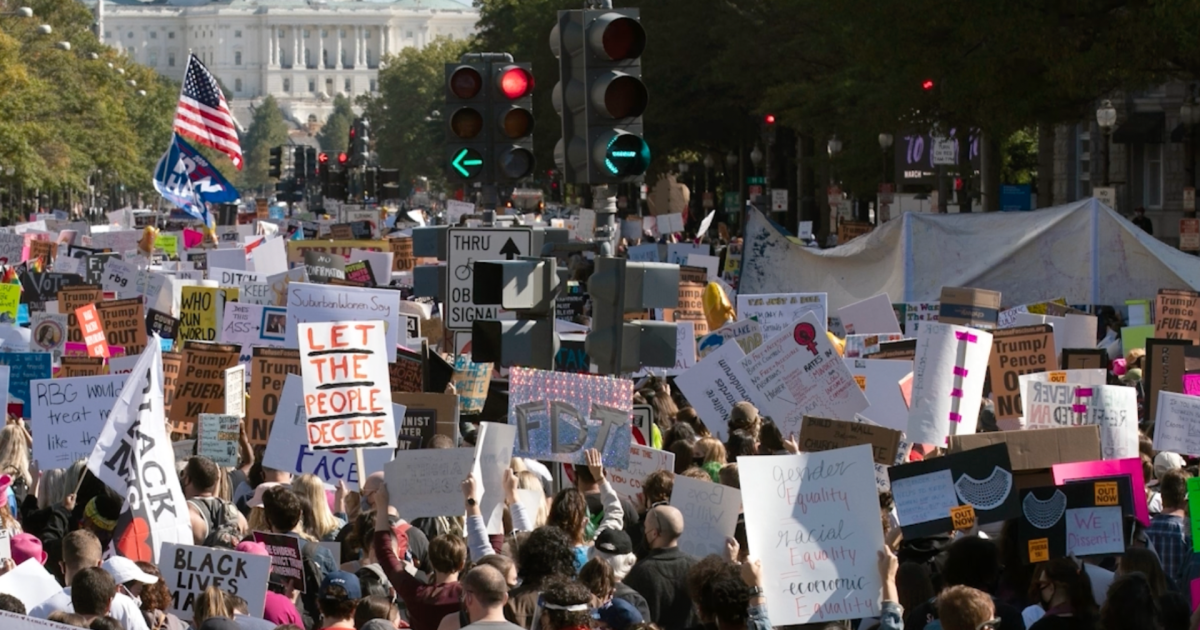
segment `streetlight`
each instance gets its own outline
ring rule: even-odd
[[[882,183],[888,183],[888,174],[887,163],[888,153],[894,142],[894,138],[891,133],[879,133],[878,140],[882,155],[883,171],[883,178]]]
[[[715,165],[715,161],[711,155],[706,153],[703,163],[705,167],[705,181],[704,192],[706,195],[712,192],[712,172]],[[705,211],[710,208],[704,207]]]
[[[831,158],[837,156],[842,151],[843,145],[842,141],[834,135],[828,140],[827,147],[827,152]]]
[[[1117,120],[1117,114],[1116,110],[1113,106],[1111,100],[1105,99],[1097,110],[1096,115],[1097,122],[1103,133],[1105,138],[1105,150],[1103,164],[1103,173],[1102,178],[1103,186],[1108,187],[1110,182],[1109,178],[1110,162],[1110,137]]]
[[[760,165],[764,157],[763,153],[757,144],[756,144],[752,151],[750,155],[751,160],[755,167],[757,172],[758,165]]]
[[[0,16],[9,16],[27,18],[33,17],[34,13],[32,8],[28,7],[21,7],[13,11],[5,12],[0,12]]]

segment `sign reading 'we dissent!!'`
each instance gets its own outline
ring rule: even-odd
[[[301,323],[298,330],[301,355],[301,370],[309,443],[314,450],[365,447],[383,447],[395,449],[397,436],[389,393],[389,376],[386,355],[385,324],[382,320],[366,321]]]

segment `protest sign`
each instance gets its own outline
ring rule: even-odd
[[[739,344],[724,344],[688,371],[676,378],[676,384],[713,435],[723,440],[728,434],[728,418],[735,404],[742,401],[750,401],[760,409],[764,409],[767,401],[751,381],[751,376],[742,366],[744,354]]]
[[[321,252],[340,256],[344,259],[348,257],[354,249],[363,249],[371,251],[390,251],[390,244],[386,241],[344,240],[295,240],[287,242],[288,258],[288,263],[304,263],[305,252]]]
[[[509,424],[517,425],[517,445],[514,455],[564,463],[585,463],[584,450],[590,448],[600,450],[605,466],[623,467],[627,462],[631,437],[629,419],[632,406],[632,382],[626,379],[545,371],[515,367],[510,372],[509,395]]]
[[[188,341],[184,343],[182,368],[174,394],[169,418],[175,432],[191,438],[195,433],[194,423],[200,413],[220,413],[224,411],[224,370],[239,364],[240,347],[236,345],[214,344],[195,341]]]
[[[991,353],[992,337],[988,332],[940,322],[925,324],[918,334],[909,419],[906,436],[909,442],[945,446],[948,436],[975,433],[987,364]]]
[[[174,341],[178,336],[178,332],[180,324],[180,320],[166,313],[153,309],[148,309],[146,317],[146,324],[147,334],[155,334],[165,339]]]
[[[182,371],[183,355],[179,352],[168,352],[164,351],[162,355],[163,374],[164,407],[167,418],[169,419],[176,388],[179,376]]]
[[[791,293],[787,294],[737,294],[737,315],[740,320],[755,319],[762,326],[763,339],[771,339],[800,319],[805,313],[813,312],[824,330],[827,320],[827,293]]]
[[[48,378],[52,377],[51,354],[41,352],[0,352],[0,365],[7,365],[10,369],[10,373],[8,385],[8,398],[10,404],[23,404],[23,417],[29,417],[30,411],[30,381],[38,379]]]
[[[883,345],[906,340],[902,333],[884,333],[882,334],[847,334],[844,339],[842,354],[844,358],[865,358],[870,357],[882,351]]]
[[[179,479],[174,472],[174,454],[167,432],[163,406],[161,346],[152,342],[141,355],[133,373],[129,375],[87,461],[87,468],[117,494],[127,499],[129,530],[133,534],[122,542],[121,554],[132,559],[161,562],[161,545],[168,542],[187,543],[193,540],[189,516]]]
[[[628,464],[623,468],[606,468],[605,472],[606,476],[616,492],[630,501],[636,506],[644,506],[642,486],[645,480],[651,473],[661,470],[674,472],[675,455],[671,452],[655,449],[639,444],[631,444]]]
[[[265,444],[271,433],[271,424],[278,409],[279,399],[287,374],[300,374],[300,355],[298,350],[282,348],[254,347],[252,351],[249,391],[249,408],[247,414],[247,430],[251,444],[257,446]]]
[[[246,395],[246,365],[238,365],[225,370],[225,413],[241,418],[245,417]]]
[[[278,534],[254,531],[254,541],[265,545],[269,555],[269,584],[284,587],[291,587],[300,592],[305,592],[305,572],[301,550],[301,539],[293,534]]]
[[[913,371],[912,360],[874,359],[853,358],[843,360],[852,376],[865,395],[870,405],[858,414],[878,425],[901,432],[907,429],[908,407],[897,383]]]
[[[680,550],[696,558],[702,558],[712,554],[724,554],[726,539],[734,536],[742,504],[741,492],[737,489],[708,481],[701,481],[677,474],[674,481],[670,504],[682,513],[685,525],[683,533],[678,542]]]
[[[678,243],[668,243],[667,248],[667,254],[666,263],[682,266],[687,266],[689,256],[694,254],[696,255],[707,256],[710,252],[710,244]]]
[[[1086,411],[1083,415],[1082,424],[1094,424],[1100,428],[1101,445],[1103,459],[1107,460],[1133,458],[1139,455],[1137,392],[1131,387],[1112,385],[1091,386],[1092,394],[1086,404]]]
[[[1194,353],[1200,350],[1190,339],[1169,339],[1153,337],[1145,340],[1145,356],[1143,362],[1143,374],[1142,385],[1145,391],[1145,418],[1157,418],[1157,407],[1160,391],[1182,393],[1182,379],[1185,373],[1188,359],[1195,357]]]
[[[351,287],[322,285],[292,282],[289,286],[286,305],[288,318],[286,347],[298,349],[298,324],[308,322],[358,321],[381,320],[388,322],[394,321],[400,309],[401,294],[397,291]],[[386,332],[386,362],[394,361],[400,333],[399,326],[388,326]]]
[[[106,370],[103,358],[97,357],[75,356],[65,355],[60,360],[60,364],[59,369],[55,376],[58,378],[64,378],[87,377],[106,374]]]
[[[27,610],[31,610],[58,594],[63,590],[56,578],[45,569],[39,558],[31,557],[0,577],[0,592],[14,597],[23,603]],[[5,628],[38,629],[42,630],[59,629],[65,630],[73,627],[16,615],[6,611],[0,611],[0,617]]]
[[[181,290],[180,313],[180,329],[179,338],[185,340],[217,341],[220,330],[220,325],[224,310],[225,294],[224,290],[215,287],[193,286],[183,286]]]
[[[510,467],[516,430],[516,426],[492,422],[481,422],[475,450],[475,459],[473,473],[478,484],[477,491],[483,494],[477,498],[489,534],[497,534],[504,535],[505,531],[503,521],[505,502],[505,494],[503,485],[504,471]]]
[[[1096,555],[1119,554],[1124,552],[1123,515],[1132,511],[1130,481],[1126,476],[1084,481],[1075,481],[1059,486],[1048,486],[1022,489],[1020,494],[1023,508],[1017,526],[1017,547],[1023,563],[1031,564],[1068,556],[1075,558]]]
[[[92,303],[79,308],[75,311],[87,349],[87,355],[94,358],[99,357],[106,358],[110,356],[110,351],[96,306]]]
[[[306,415],[304,409],[303,381],[299,374],[288,374],[275,402],[277,408],[262,457],[263,465],[295,474],[313,474],[330,486],[335,486],[342,480],[350,487],[356,487],[365,476],[359,474],[355,455],[353,450],[312,450],[308,443]],[[388,449],[367,449],[362,451],[363,463],[368,473],[382,471],[384,466],[393,456]]]
[[[879,614],[881,582],[872,559],[883,546],[882,529],[876,525],[879,511],[873,501],[849,500],[876,494],[870,448],[864,445],[819,453],[741,458],[738,463],[743,488],[767,488],[771,491],[743,493],[747,539],[751,554],[761,559],[764,584],[775,585],[776,596],[766,598],[771,623],[779,626],[875,616]]]
[[[825,334],[825,328],[814,313],[808,312],[782,332],[742,359],[741,366],[750,375],[750,382],[761,394],[765,408],[764,413],[771,416],[785,435],[798,431],[803,417],[808,415],[836,419],[849,420],[869,406],[868,400]]]
[[[1086,409],[1086,400],[1091,397],[1092,387],[1085,387],[1075,383],[1065,382],[1042,382],[1031,380],[1026,376],[1019,377],[1025,410],[1025,427],[1031,429],[1041,429],[1082,424],[1082,415]]]
[[[384,469],[391,505],[395,507],[402,518],[409,520],[422,517],[457,516],[465,511],[461,483],[472,472],[475,462],[475,450],[471,448],[398,450],[394,460],[385,465]]]
[[[693,331],[697,334],[707,334],[708,330],[703,305],[703,295],[707,280],[704,269],[680,266],[680,280],[678,286],[678,305],[674,308],[663,309],[663,320],[669,322],[690,322],[693,326]]]
[[[34,436],[32,454],[40,469],[68,468],[76,461],[90,455],[128,376],[123,375],[70,378],[41,379],[30,382],[31,402],[30,430]]]
[[[993,346],[988,366],[997,422],[1001,428],[1007,430],[1019,428],[1019,419],[1024,413],[1021,398],[1021,390],[1018,377],[1025,374],[1050,371],[1056,368],[1054,337],[1052,326],[1040,325],[1000,329],[993,332]]]
[[[1200,427],[1200,397],[1189,396],[1160,390],[1154,428],[1154,447],[1156,451],[1170,451],[1191,456],[1200,455],[1200,431],[1196,431],[1193,427]]]
[[[21,289],[19,285],[5,283],[0,285],[0,321],[7,322],[16,322],[20,303]]]
[[[631,427],[634,443],[642,445],[649,445],[652,440],[653,428],[655,412],[653,406],[644,404],[635,404],[632,409],[631,416]]]
[[[198,418],[199,424],[197,446],[198,454],[212,460],[218,465],[224,467],[237,467],[239,462],[239,438],[240,418],[235,415],[201,413]]]
[[[903,331],[910,337],[914,337],[918,334],[920,326],[925,322],[937,322],[941,305],[937,302],[910,302],[904,304],[904,322]]]
[[[804,416],[798,439],[801,452],[819,452],[863,444],[871,446],[873,462],[885,466],[894,465],[902,434],[900,431],[860,422],[848,422],[809,416]]]
[[[182,619],[193,618],[195,600],[208,586],[215,586],[224,592],[236,595],[245,601],[250,615],[262,617],[268,581],[272,566],[272,558],[229,550],[183,544],[168,543],[163,545],[163,560],[159,566],[165,583],[171,595],[171,603],[168,611]]]
[[[142,299],[138,297],[120,300],[100,302],[97,306],[100,321],[108,345],[124,347],[126,356],[139,355],[147,344],[147,334]]]
[[[1117,476],[1126,476],[1130,481],[1129,487],[1133,497],[1133,515],[1144,525],[1149,526],[1150,520],[1142,466],[1139,458],[1079,462],[1054,464],[1051,469],[1055,485],[1061,486],[1075,480],[1089,480]]]
[[[888,472],[898,518],[906,539],[930,536],[949,531],[953,528],[952,511],[964,504],[974,508],[977,525],[998,522],[1016,517],[1020,510],[1014,486],[1012,468],[1007,445],[999,443],[967,451],[890,467]]]
[[[879,294],[870,298],[839,308],[838,313],[847,334],[868,334],[901,333],[901,329],[894,310],[887,294]]]
[[[286,340],[287,309],[282,307],[227,302],[225,307],[220,336],[221,343],[235,343],[247,348],[251,346],[282,346]]]
[[[696,344],[696,352],[698,360],[702,360],[718,348],[728,341],[734,341],[741,347],[744,353],[752,352],[763,343],[762,327],[756,320],[744,319],[740,321],[728,324],[699,338]]]
[[[390,249],[393,255],[393,265],[392,269],[393,273],[408,272],[412,272],[416,264],[416,259],[413,252],[413,243],[411,237],[389,238]]]
[[[1188,339],[1193,344],[1200,344],[1200,292],[1172,289],[1159,289],[1155,303],[1155,337],[1170,339]]]
[[[989,329],[996,327],[1001,304],[1001,292],[972,288],[943,286],[941,290],[940,298],[939,322],[947,324]]]
[[[424,360],[421,353],[402,348],[397,350],[396,360],[389,364],[389,379],[392,392],[422,392],[424,388]]]
[[[396,433],[392,409],[388,399],[388,369],[385,357],[385,321],[371,321],[299,323],[301,367],[309,444],[314,450],[383,447],[395,450]]]
[[[459,399],[460,412],[466,414],[475,414],[481,412],[486,400],[493,368],[491,363],[473,363],[468,355],[461,354],[455,357],[453,382]]]
[[[392,397],[393,402],[404,406],[403,420],[399,432],[397,447],[402,450],[424,448],[433,436],[438,434],[453,438],[457,437],[458,415],[458,397],[451,394],[393,392]]]
[[[41,312],[31,314],[30,337],[30,352],[48,352],[55,358],[61,357],[68,337],[68,315]]]

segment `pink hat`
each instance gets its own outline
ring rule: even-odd
[[[11,549],[11,557],[15,564],[19,565],[26,560],[31,558],[36,559],[39,563],[44,565],[47,559],[47,554],[43,549],[42,541],[31,534],[25,533],[14,535],[10,541]]]
[[[242,541],[236,547],[236,551],[261,556],[269,556],[269,553],[265,544],[260,542],[250,541]]]

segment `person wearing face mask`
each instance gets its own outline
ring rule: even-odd
[[[1093,596],[1089,577],[1074,558],[1059,558],[1042,564],[1034,571],[1035,579],[1030,588],[1030,599],[1040,602],[1046,614],[1030,626],[1030,630],[1095,630],[1098,618],[1097,606]]]

